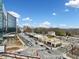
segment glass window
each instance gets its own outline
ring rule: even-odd
[[[0,29],[2,29],[2,14],[0,12]]]
[[[0,10],[2,10],[2,0],[0,0]]]
[[[8,26],[8,32],[16,32],[16,17],[13,16],[8,13],[8,17],[7,15],[8,19],[8,22],[7,20]]]
[[[0,0],[0,3],[2,3],[2,0]]]

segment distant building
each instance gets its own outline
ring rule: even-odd
[[[48,35],[56,36],[55,32],[54,31],[50,31],[49,30]]]
[[[50,38],[49,38],[46,36],[39,34],[35,34],[37,35],[33,35],[38,38],[40,38],[38,40],[43,42],[48,45],[52,47],[58,47],[62,45],[62,44],[61,40],[54,37]]]
[[[46,40],[47,45],[54,47],[58,47],[62,45],[61,41],[59,39],[55,38],[51,38],[50,40]]]

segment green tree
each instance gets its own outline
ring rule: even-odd
[[[72,36],[70,32],[66,32],[66,36]]]
[[[42,34],[46,34],[47,33],[47,29],[45,28],[35,28],[34,31],[36,33]]]
[[[55,30],[56,35],[59,36],[65,36],[66,34],[64,30],[58,29],[60,30]]]

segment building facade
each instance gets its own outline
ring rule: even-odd
[[[4,21],[4,17],[3,14],[4,16],[3,11],[3,2],[4,1],[0,0],[0,44],[3,39],[2,37],[3,35],[4,23],[3,25]]]
[[[3,39],[3,35],[11,32],[16,32],[16,17],[15,17],[7,12],[4,7],[3,2],[3,0],[0,0],[0,45],[2,43]]]
[[[7,32],[16,32],[16,17],[15,17],[9,13],[7,13]]]
[[[54,31],[50,31],[49,30],[48,35],[55,36],[56,36],[55,32]]]

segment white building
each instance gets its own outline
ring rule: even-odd
[[[56,36],[54,31],[50,31],[49,30],[48,35]]]

